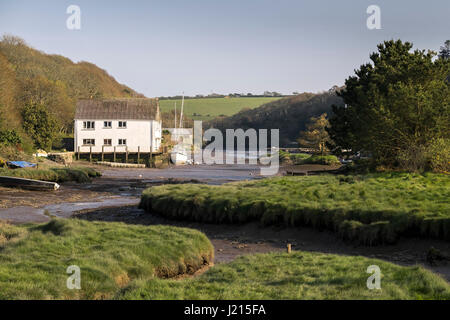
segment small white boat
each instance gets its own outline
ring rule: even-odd
[[[186,164],[187,160],[188,162],[188,157],[186,153],[181,150],[175,150],[170,153],[170,158],[172,163],[176,165],[181,165]]]
[[[188,160],[190,161],[190,157],[188,157],[188,153],[187,151],[189,147],[185,147],[181,144],[176,144],[170,154],[170,159],[173,164],[178,165],[182,165],[187,164]],[[180,119],[179,128],[181,129],[183,125],[183,118],[184,96],[184,91],[183,93],[182,102],[180,115]],[[177,128],[176,105],[176,101],[175,103],[174,132],[176,140],[178,140],[177,135],[176,137]]]
[[[189,146],[181,144],[179,144],[174,146],[174,147],[170,153],[170,158],[172,163],[176,165],[180,165],[187,164],[191,157],[190,158],[190,153],[188,152],[189,148]]]

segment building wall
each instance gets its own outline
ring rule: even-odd
[[[161,140],[161,123],[157,121],[143,120],[120,120],[127,122],[127,128],[119,128],[118,125],[119,120],[94,120],[84,119],[86,120],[76,119],[74,125],[74,136],[75,152],[80,147],[80,152],[89,152],[91,146],[83,145],[83,139],[95,139],[95,144],[92,148],[92,152],[102,152],[102,147],[105,139],[112,139],[112,146],[104,146],[104,152],[113,152],[116,146],[116,152],[126,152],[126,147],[118,145],[118,139],[126,139],[127,146],[129,152],[137,152],[139,146],[141,152],[150,152],[150,142],[152,138],[152,152],[159,151]],[[83,129],[83,121],[95,121],[95,129]],[[104,121],[112,121],[112,128],[104,128]]]

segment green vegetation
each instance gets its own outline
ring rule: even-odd
[[[74,111],[77,99],[84,98],[141,97],[141,95],[131,89],[119,83],[105,71],[90,63],[86,62],[73,63],[70,59],[57,55],[49,55],[28,46],[22,39],[12,36],[4,36],[0,41],[0,137],[5,130],[11,130],[21,138],[22,147],[28,150],[34,147],[49,147],[49,141],[58,139],[58,133],[65,134],[72,132]],[[40,118],[45,115],[46,126],[40,124],[33,114]],[[18,141],[14,139],[13,144]]]
[[[285,164],[302,164],[302,162],[306,159],[311,157],[312,156],[311,154],[301,153],[291,153],[280,150],[279,151],[279,155],[280,163]]]
[[[0,299],[222,299],[450,299],[450,286],[446,281],[421,267],[404,267],[374,259],[307,252],[277,253],[243,256],[228,264],[219,264],[200,276],[181,280],[163,279],[183,274],[191,274],[213,260],[213,247],[205,235],[195,230],[168,226],[143,226],[109,222],[92,222],[76,219],[54,219],[49,223],[38,225],[14,226],[0,222]],[[369,265],[378,265],[382,271],[381,290],[368,290],[365,284],[369,275],[366,271]],[[67,268],[74,265],[81,268],[81,290],[67,290]]]
[[[25,105],[22,112],[23,124],[23,128],[27,133],[33,140],[37,148],[50,150],[52,142],[56,135],[57,122],[51,115],[47,109],[44,105],[36,104]]]
[[[450,240],[450,176],[440,174],[378,173],[374,174],[349,176],[337,175],[325,175],[301,177],[278,177],[246,182],[229,183],[221,186],[191,184],[177,185],[167,185],[149,188],[143,192],[140,207],[169,218],[218,223],[242,223],[252,221],[259,221],[265,225],[280,224],[290,226],[311,226],[315,228],[333,230],[342,238],[369,245],[395,242],[400,235],[411,236],[431,237]]]
[[[339,159],[333,155],[314,155],[303,153],[291,153],[285,152],[280,150],[279,152],[280,162],[284,164],[293,164],[297,165],[308,164],[313,164],[334,165],[339,165],[340,163]]]
[[[301,164],[314,164],[333,165],[339,165],[340,163],[339,159],[336,156],[332,155],[314,155],[304,160],[303,161]]]
[[[423,170],[450,171],[450,61],[442,50],[440,58],[435,59],[436,53],[430,51],[420,50],[411,51],[412,43],[391,40],[378,45],[378,52],[369,55],[372,62],[361,66],[354,76],[349,77],[345,83],[345,88],[337,94],[344,100],[346,106],[333,106],[334,115],[330,119],[331,127],[328,131],[334,143],[332,147],[337,151],[350,150],[354,153],[361,151],[370,154],[374,163],[391,168],[397,167],[411,171]]]
[[[325,113],[317,117],[311,117],[310,122],[306,125],[306,129],[300,133],[298,141],[300,146],[305,147],[312,148],[317,154],[324,155],[328,150],[326,146],[330,143],[330,139],[326,128],[329,127],[329,123],[327,119],[327,114]]]
[[[22,139],[21,138],[17,132],[13,130],[2,130],[4,131],[0,131],[0,144],[3,146],[14,146],[18,145],[22,143]]]
[[[282,253],[275,253],[243,256],[228,264],[220,264],[198,277],[181,281],[153,279],[149,281],[138,281],[122,292],[117,298],[124,299],[256,299],[359,299],[439,299],[446,300],[450,299],[450,286],[445,280],[421,267],[403,267],[379,260],[366,258],[306,252],[294,252],[290,254]],[[382,274],[380,290],[369,290],[365,284],[369,275],[366,271],[369,265],[379,265]]]
[[[446,40],[443,46],[440,47],[439,56],[441,59],[450,59],[450,40]]]
[[[235,97],[231,98],[195,98],[185,99],[184,106],[184,111],[185,115],[194,120],[211,120],[221,115],[230,116],[239,112],[243,109],[252,109],[272,101],[281,99],[278,97]],[[160,107],[162,112],[171,112],[174,108],[175,101],[177,106],[177,113],[179,118],[179,114],[182,100],[171,100],[160,100]],[[172,125],[169,127],[173,127],[173,123]]]
[[[249,128],[260,129],[268,129],[273,128],[279,129],[280,139],[280,146],[285,146],[296,141],[300,132],[305,130],[307,125],[312,117],[317,117],[325,113],[331,113],[331,105],[342,105],[342,99],[337,96],[335,92],[335,87],[328,92],[319,94],[305,93],[296,96],[279,99],[265,104],[257,108],[249,110],[245,110],[229,117],[214,119],[205,124],[204,127],[212,126],[223,131],[230,128],[241,128],[245,130]]]
[[[6,168],[0,168],[0,176],[8,176],[22,178],[32,179],[55,182],[60,182],[75,181],[81,183],[90,182],[92,177],[93,178],[101,176],[101,173],[92,168],[86,167],[54,167],[50,168],[43,169],[27,168],[12,169]]]
[[[91,222],[75,219],[56,219],[44,225],[13,226],[0,224],[0,299],[105,299],[112,298],[122,289],[137,279],[143,281],[158,277],[170,277],[186,273],[192,273],[213,259],[213,248],[206,236],[195,230],[165,226],[142,226],[108,222]],[[65,270],[72,265],[79,266],[81,271],[81,290],[69,290],[66,286],[68,275]]]

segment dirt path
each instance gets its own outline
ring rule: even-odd
[[[118,221],[133,224],[151,225],[156,224],[164,224],[197,229],[208,236],[215,248],[215,264],[231,261],[241,255],[259,253],[263,253],[286,250],[287,243],[291,243],[293,250],[312,251],[316,252],[363,256],[380,259],[407,266],[419,264],[441,275],[450,282],[450,263],[431,265],[426,261],[426,256],[429,249],[433,247],[450,256],[450,242],[412,238],[402,239],[394,245],[369,247],[350,244],[340,240],[333,233],[324,231],[320,232],[310,228],[273,228],[261,227],[256,223],[241,225],[222,225],[184,222],[169,220],[153,214],[148,213],[134,206],[117,207],[82,211],[77,214],[77,218],[89,220]]]

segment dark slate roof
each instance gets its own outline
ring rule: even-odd
[[[75,119],[82,120],[155,120],[159,121],[160,119],[159,103],[157,99],[152,99],[135,98],[131,99],[119,99],[97,100],[78,100],[75,115]]]

